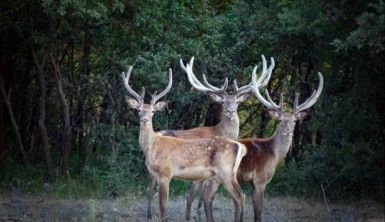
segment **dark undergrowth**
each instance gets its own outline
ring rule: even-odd
[[[67,176],[57,175],[57,179],[53,182],[44,182],[44,168],[40,165],[35,165],[32,167],[24,167],[8,159],[7,160],[0,172],[0,188],[2,193],[22,192],[23,194],[36,195],[41,195],[53,197],[75,199],[90,198],[97,199],[126,197],[124,196],[135,194],[141,196],[145,195],[147,183],[147,173],[143,162],[136,162],[136,169],[130,169],[130,162],[128,156],[123,155],[119,157],[107,156],[95,158],[87,163],[80,175],[72,174]],[[266,195],[275,197],[284,196],[291,196],[303,199],[311,199],[323,201],[323,193],[330,202],[347,202],[363,200],[374,200],[383,205],[383,194],[379,193],[375,195],[363,192],[351,192],[342,190],[337,194],[332,192],[333,188],[333,183],[320,183],[317,179],[317,175],[321,175],[323,179],[327,169],[320,170],[316,164],[311,168],[290,163],[286,166],[282,161],[277,168],[275,175],[272,180],[267,186],[266,191]],[[186,195],[191,183],[176,180],[172,180],[170,187],[170,197],[175,196]],[[252,189],[250,184],[242,184],[242,188],[246,195],[250,197],[252,193]],[[219,189],[219,195],[227,195],[225,189],[221,186]]]

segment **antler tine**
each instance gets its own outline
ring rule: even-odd
[[[270,109],[274,110],[279,111],[279,107],[278,107],[275,105],[266,100],[260,93],[259,88],[257,85],[256,80],[255,82],[256,78],[254,74],[252,82],[253,83],[253,87],[251,87],[251,89],[256,96],[259,101],[265,106],[269,109]]]
[[[139,101],[143,101],[144,94],[144,90],[141,97],[129,86],[129,81],[130,77],[133,67],[134,66],[129,66],[127,71],[127,75],[125,72],[122,72],[123,81],[126,89],[133,97]]]
[[[151,96],[151,104],[155,104],[156,103],[156,99],[157,91],[156,89],[155,91]]]
[[[275,62],[273,57],[271,57],[271,64],[269,68],[266,72],[265,78],[263,80],[261,84],[261,88],[262,87],[268,86],[267,85],[271,77],[272,73],[273,70],[275,66]]]
[[[264,55],[263,54],[261,55],[263,62],[263,69],[262,73],[265,74],[267,70],[267,63]]]
[[[279,110],[279,106],[278,108],[267,101],[260,93],[258,88],[253,87],[252,90],[256,96],[259,101],[265,106],[269,109],[276,110],[278,111]]]
[[[283,93],[280,93],[280,97],[279,108],[282,113],[284,111],[283,107],[284,105],[284,101],[283,103],[284,98]]]
[[[238,88],[236,79],[234,79],[233,82],[235,92],[238,92],[239,90],[239,88]],[[241,86],[241,88],[242,88],[242,87]]]
[[[180,63],[181,67],[186,73],[189,81],[192,86],[198,90],[201,91],[205,92],[210,91],[204,86],[203,86],[195,76],[195,75],[192,70],[194,59],[194,57],[192,57],[189,64],[188,62],[186,66],[183,63],[182,59],[180,59]]]
[[[220,88],[214,86],[209,83],[208,82],[206,77],[203,73],[203,78],[204,84],[201,83],[196,77],[192,70],[193,65],[194,57],[192,57],[189,63],[185,66],[181,58],[180,63],[182,68],[186,73],[189,81],[192,86],[196,89],[200,91],[206,92],[221,93],[225,91],[228,86],[228,79],[226,78],[224,83],[222,87]]]
[[[268,76],[266,68],[267,66],[266,61],[264,56],[262,54],[263,66],[263,70],[261,76],[260,76],[257,81],[257,76],[256,72],[257,70],[257,66],[254,67],[252,74],[252,84],[251,89],[261,103],[269,109],[280,111],[280,106],[277,105],[271,98],[267,89],[265,91],[267,98],[267,100],[262,96],[259,90],[260,86],[261,88],[261,83],[263,83],[265,78],[270,79],[271,72]],[[272,58],[272,62],[271,71],[274,67],[274,61]]]
[[[306,99],[305,102],[302,103],[305,104],[307,103],[315,97],[317,92],[315,91],[317,90],[314,90],[309,98]],[[300,106],[297,106],[297,110],[299,107]]]
[[[318,89],[314,91],[310,98],[308,99],[303,103],[297,107],[298,108],[293,111],[297,113],[303,110],[305,110],[309,108],[315,104],[319,97],[322,91],[323,87],[323,77],[321,73],[319,72],[318,71],[319,81]]]
[[[172,86],[172,70],[170,67],[169,72],[169,81],[168,85],[165,90],[163,90],[159,95],[155,95],[158,93],[156,91],[153,95],[152,101],[150,102],[154,103],[167,94],[170,90]]]
[[[193,82],[194,82],[196,86],[197,85],[202,88],[206,88],[198,79],[195,75],[192,70],[194,61],[194,57],[193,57],[189,60],[191,61],[187,64],[187,68],[186,73],[192,77]],[[189,71],[191,72],[189,73],[187,73],[187,69]],[[192,82],[191,84],[194,85]]]
[[[275,66],[275,62],[272,56],[271,59],[271,63],[270,67],[266,70],[267,65],[266,62],[264,55],[262,55],[263,65],[263,70],[261,76],[260,76],[257,81],[257,76],[256,71],[257,73],[258,66],[255,66],[252,73],[252,79],[254,79],[251,83],[247,85],[242,87],[237,90],[239,94],[242,94],[247,93],[251,91],[251,87],[253,87],[253,81],[255,81],[257,86],[260,88],[262,88],[268,85],[268,83],[271,77],[272,71],[273,70]],[[274,105],[275,103],[270,99],[270,103],[271,101]],[[267,93],[268,98],[269,100],[270,97]]]
[[[271,56],[271,64],[269,68],[270,69],[267,69],[267,65],[266,60],[264,56],[265,55],[262,55],[263,65],[263,69],[261,75],[256,82],[256,86],[261,87],[265,87],[268,83],[271,77],[272,71],[273,70],[275,66],[275,62],[273,58]],[[256,80],[256,76],[257,66],[256,66],[253,71],[252,74],[252,78],[255,78]]]
[[[274,107],[278,109],[279,107],[280,109],[281,104],[278,105],[272,100],[269,93],[267,89],[265,89],[265,92],[268,102],[274,106]],[[281,99],[280,102],[281,103]]]
[[[250,83],[247,85],[243,86],[239,88],[238,87],[236,79],[233,80],[234,89],[237,94],[242,94],[246,92],[250,92],[251,91],[250,87],[252,86],[252,83]]]
[[[298,103],[300,94],[298,92],[296,93],[295,94],[295,98],[294,103],[293,110],[296,110],[298,107]]]
[[[239,88],[238,87],[238,91],[249,90],[251,90],[249,88],[253,85],[251,81],[250,83],[246,85]]]
[[[208,82],[206,77],[204,73],[203,75],[203,81],[205,85],[205,87],[209,88],[213,92],[222,93],[220,92],[225,92],[228,86],[228,79],[226,76],[225,81],[221,88],[216,87],[212,85]]]
[[[225,81],[222,87],[221,86],[221,91],[226,92],[226,90],[228,86],[228,79],[226,76]]]
[[[234,89],[236,93],[238,96],[244,94],[251,92],[251,88],[253,85],[253,83],[251,82],[248,84],[239,88],[238,87],[236,79],[235,78],[233,82],[234,86]]]
[[[140,99],[142,100],[140,101],[144,101],[145,93],[145,87],[142,87],[142,91]]]
[[[255,81],[256,79],[257,75],[256,71],[257,73],[258,65],[257,65],[253,68],[252,75],[252,80],[255,76]]]
[[[262,57],[263,63],[262,68],[263,66],[261,75],[256,82],[259,88],[260,85],[261,86],[262,83],[267,74],[266,69],[267,69],[267,65],[266,60],[264,56],[265,55],[260,56]],[[252,75],[254,76],[258,75],[256,73],[258,67],[256,65],[253,70]]]

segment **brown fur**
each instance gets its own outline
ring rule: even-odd
[[[163,134],[162,135],[166,136],[177,137],[174,131],[175,130],[167,130],[163,131]]]
[[[216,132],[214,127],[197,127],[199,128],[195,128],[187,130],[173,130],[173,136],[175,137],[188,139],[201,138],[207,138],[211,137],[218,136],[218,133]],[[159,132],[163,135],[168,136],[167,130]]]
[[[253,178],[247,177],[246,174],[251,173],[259,173],[263,171],[267,164],[266,163],[274,158],[274,152],[272,148],[273,146],[271,138],[266,139],[256,138],[247,138],[238,140],[238,141],[246,146],[247,150],[246,154],[243,158],[239,167],[237,177],[239,183],[251,182]]]
[[[199,139],[187,139],[165,136],[155,133],[153,139],[145,153],[146,157],[146,165],[149,171],[158,181],[160,192],[159,192],[161,204],[160,206],[162,219],[165,219],[167,205],[169,181],[173,178],[175,179],[191,181],[199,181],[207,179],[214,176],[221,181],[232,196],[236,205],[235,220],[240,222],[244,203],[244,196],[236,180],[236,172],[239,166],[240,160],[246,153],[246,147],[232,140],[222,137],[218,137]]]
[[[154,146],[148,156],[150,169],[160,176],[172,177],[176,174],[175,169],[171,168],[174,166],[186,167],[203,166],[202,171],[211,171],[223,158],[227,159],[224,161],[231,161],[228,159],[235,159],[236,153],[228,151],[225,144],[232,143],[230,140],[220,137],[205,139],[195,139],[187,140],[173,137],[163,136],[157,136],[154,141]],[[202,173],[202,177],[197,179],[195,176],[193,180],[207,179],[206,174]],[[183,180],[185,176],[180,176]],[[190,180],[191,179],[187,178],[185,179]]]

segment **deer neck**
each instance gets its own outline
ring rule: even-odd
[[[272,137],[273,141],[274,152],[278,158],[280,160],[284,159],[286,156],[292,143],[294,128],[294,126],[292,130],[285,129],[283,121],[281,121],[278,125],[277,129]]]
[[[151,148],[151,144],[153,144],[153,141],[155,137],[155,133],[153,129],[152,121],[145,122],[147,123],[140,122],[139,142],[140,145],[142,150],[147,157],[148,150],[149,151]]]
[[[226,116],[224,112],[225,111],[222,111],[221,116],[221,120],[215,127],[215,129],[218,134],[218,135],[223,136],[227,138],[234,139],[238,139],[239,133],[239,118],[237,113],[234,118],[231,119]]]

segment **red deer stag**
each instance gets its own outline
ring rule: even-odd
[[[184,65],[183,60],[180,60],[181,67],[186,73],[189,81],[194,88],[209,95],[212,100],[221,104],[222,108],[221,119],[217,125],[210,127],[201,127],[185,130],[169,130],[159,132],[165,135],[186,139],[207,138],[217,136],[223,136],[227,138],[237,140],[239,133],[239,118],[237,113],[238,105],[247,99],[252,95],[251,87],[252,83],[239,88],[235,79],[234,82],[234,93],[228,93],[226,92],[228,85],[228,79],[226,78],[224,83],[221,88],[216,87],[209,83],[205,75],[203,75],[203,85],[196,77],[192,70],[193,66],[194,58],[193,56],[188,64]],[[263,68],[262,74],[258,81],[259,87],[265,87],[268,82],[275,64],[274,59],[271,57],[271,65],[268,69],[265,57],[262,54]],[[151,211],[151,202],[155,187],[155,178],[149,176],[149,181],[147,189],[147,202],[148,200],[147,215],[148,219],[152,218]],[[193,183],[189,192],[190,192],[189,198],[187,202],[188,207],[186,209],[190,210],[193,199],[199,194],[201,185],[202,182],[198,181]],[[257,70],[257,66],[253,70],[254,74]],[[189,216],[190,213],[185,214]],[[189,220],[189,217],[185,219]]]
[[[221,120],[215,127],[202,127],[186,130],[177,131],[179,136],[187,136],[197,135],[203,137],[207,137],[215,135],[220,135],[232,139],[237,139],[239,135],[239,118],[237,112],[238,104],[244,101],[249,97],[251,90],[252,82],[248,85],[238,88],[236,81],[234,79],[234,84],[235,94],[227,94],[225,90],[227,86],[227,77],[225,83],[221,88],[214,87],[210,84],[208,82],[205,75],[203,73],[203,80],[205,84],[202,84],[196,77],[192,70],[194,58],[193,56],[189,63],[185,66],[181,60],[181,67],[187,74],[189,81],[193,87],[202,92],[208,93],[212,100],[221,104],[222,108]],[[206,186],[209,181],[196,181],[191,185],[187,199],[186,214],[186,220],[190,219],[191,204],[200,193],[202,196],[202,187]],[[272,72],[275,66],[275,62],[273,58],[271,58],[271,65],[267,69],[267,63],[265,58],[262,54],[262,73],[256,84],[260,88],[265,87],[268,83]],[[258,66],[255,66],[252,73],[252,76],[256,75]],[[199,131],[203,131],[203,133],[198,134]],[[200,208],[201,200],[198,205]],[[247,98],[243,97],[247,95]]]
[[[252,83],[238,88],[236,80],[234,80],[234,93],[228,93],[226,92],[228,85],[228,79],[226,78],[222,87],[220,88],[214,86],[208,82],[206,77],[203,73],[203,84],[199,81],[193,72],[194,57],[193,56],[188,64],[184,65],[182,59],[180,62],[181,67],[186,73],[190,84],[197,90],[208,94],[213,101],[221,104],[222,110],[220,121],[218,124],[212,127],[199,127],[187,130],[177,130],[173,131],[174,136],[186,138],[199,138],[217,136],[223,136],[232,139],[237,139],[239,134],[239,118],[237,112],[238,106],[252,95],[251,87]],[[265,87],[269,80],[271,72],[274,67],[274,59],[271,58],[272,65],[267,69],[266,59],[262,55],[264,71],[264,75],[258,81],[259,87]],[[257,67],[256,66],[252,72],[256,72]]]
[[[134,98],[126,97],[127,105],[139,111],[140,122],[139,143],[142,150],[145,156],[147,169],[152,176],[156,178],[159,188],[160,219],[167,222],[166,211],[168,203],[169,187],[169,183],[172,178],[190,181],[204,180],[211,177],[214,177],[223,183],[226,189],[230,194],[236,204],[235,221],[241,221],[244,202],[244,195],[237,182],[236,177],[236,172],[238,168],[242,157],[246,154],[246,150],[245,146],[235,141],[221,137],[217,137],[202,139],[194,139],[188,140],[167,136],[154,132],[152,124],[152,118],[155,112],[162,110],[166,107],[167,103],[163,101],[158,102],[158,100],[167,94],[171,88],[172,82],[172,70],[169,71],[169,82],[167,88],[159,94],[154,93],[149,104],[144,103],[145,89],[140,96],[129,85],[129,80],[132,69],[131,65],[126,73],[122,73],[125,86],[127,90]]]
[[[323,77],[321,73],[318,73],[319,79],[318,89],[314,91],[312,95],[302,104],[298,105],[299,96],[298,92],[295,96],[294,105],[291,111],[287,112],[284,111],[283,97],[281,93],[280,101],[278,105],[272,100],[267,90],[265,91],[267,100],[261,95],[257,84],[254,84],[253,91],[257,98],[264,106],[268,108],[270,116],[274,119],[280,120],[276,130],[272,136],[268,138],[248,138],[237,140],[241,143],[245,145],[247,149],[247,153],[243,159],[237,173],[237,179],[239,183],[248,183],[252,184],[253,194],[254,221],[261,221],[261,217],[263,205],[264,193],[265,188],[273,176],[278,162],[284,159],[291,145],[294,129],[297,121],[302,119],[308,115],[308,109],[316,103],[321,93],[323,86]],[[208,183],[205,187],[203,200],[205,205],[206,216],[212,220],[212,202],[216,191],[218,187],[218,182],[210,179]],[[253,74],[253,82],[256,83],[256,76]],[[209,202],[205,202],[205,199],[209,199]]]

